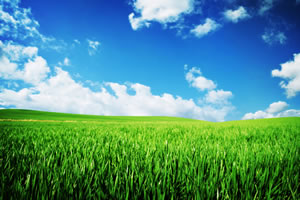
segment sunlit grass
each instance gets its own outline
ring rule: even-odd
[[[40,199],[44,198],[59,199],[72,198],[95,199],[299,199],[299,176],[300,118],[291,118],[215,123],[200,122],[193,120],[164,120],[152,118],[133,121],[127,120],[123,121],[105,120],[86,122],[40,122],[4,121],[0,122],[1,133],[0,138],[0,198],[5,199]]]

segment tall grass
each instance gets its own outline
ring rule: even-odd
[[[193,121],[174,121],[164,122],[152,120],[148,122],[107,122],[92,123],[40,122],[0,122],[0,199],[64,199],[68,198],[91,199],[261,199],[299,199],[299,177],[300,165],[299,158],[300,136],[300,118],[285,119],[220,123],[200,123]]]

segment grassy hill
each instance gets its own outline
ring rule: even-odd
[[[79,114],[72,114],[52,112],[38,111],[33,110],[15,109],[4,109],[0,110],[0,119],[22,119],[43,120],[47,120],[70,121],[100,121],[98,122],[105,121],[125,121],[123,122],[130,121],[165,121],[196,121],[192,119],[191,119],[176,117],[166,117],[158,116],[154,117],[150,116],[110,116],[89,115]]]
[[[105,122],[189,122],[208,123],[212,123],[206,121],[177,117],[153,116],[102,116],[96,115],[74,114],[65,113],[51,112],[42,111],[19,109],[2,109],[0,112],[0,119],[26,120],[42,120],[65,121],[82,121]],[[254,124],[252,125],[261,124],[269,125],[274,124],[283,124],[291,122],[300,123],[300,117],[284,117],[282,118],[259,119],[253,120],[249,120],[229,121],[225,122],[215,123],[213,124],[232,125],[247,125]]]

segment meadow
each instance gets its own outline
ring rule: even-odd
[[[216,123],[181,118],[163,117],[110,117],[53,113],[23,110],[0,110],[0,199],[157,199],[300,199],[299,191],[299,182],[300,162],[299,158],[300,136],[300,118],[285,118],[237,121]]]

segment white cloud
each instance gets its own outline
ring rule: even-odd
[[[208,34],[209,33],[214,31],[221,26],[221,25],[217,23],[213,20],[209,18],[207,18],[204,24],[202,24],[195,26],[195,28],[190,31],[193,34],[197,37],[200,38]]]
[[[25,71],[21,72],[23,77],[19,77],[28,83],[35,84],[41,83],[39,82],[43,80],[47,77],[47,76],[50,71],[50,70],[45,59],[40,56],[38,56],[33,60],[29,60],[24,66],[24,70]]]
[[[22,51],[23,55],[28,56],[30,58],[35,57],[33,56],[37,55],[38,51],[38,48],[36,47],[24,47]]]
[[[188,70],[188,64],[184,64],[184,69],[185,71]]]
[[[59,62],[58,65],[61,66],[70,66],[71,64],[70,59],[66,57],[67,58],[64,58],[63,62]]]
[[[287,102],[279,101],[271,104],[269,106],[265,111],[260,110],[255,112],[256,113],[248,113],[244,115],[242,119],[244,120],[253,119],[272,118],[285,117],[289,117],[300,116],[300,110],[291,109],[287,110],[283,110],[286,109],[288,106]]]
[[[0,59],[0,77],[4,78],[5,79],[14,79],[15,73],[16,75],[16,69],[17,71],[18,65],[15,63],[11,63],[9,59],[7,57],[1,56]]]
[[[63,41],[59,41],[52,37],[44,36],[39,30],[40,25],[37,20],[35,20],[33,16],[30,8],[25,8],[19,7],[20,1],[6,0],[0,0],[0,36],[4,37],[8,39],[16,39],[25,41],[35,45],[39,45],[44,48],[49,48],[57,50],[63,49],[66,45]]]
[[[155,21],[165,25],[169,23],[176,22],[181,16],[192,12],[194,8],[194,0],[138,0],[133,0],[132,4],[135,12],[129,14],[128,19],[134,31],[145,26],[148,27],[150,26],[150,22]]]
[[[74,39],[71,45],[71,48],[74,48],[80,45],[81,43],[78,39]]]
[[[270,31],[265,31],[263,35],[262,36],[263,41],[268,44],[271,45],[275,43],[284,44],[286,43],[287,38],[284,33],[279,31],[269,30]]]
[[[20,45],[16,45],[11,42],[3,43],[0,40],[0,49],[2,49],[2,54],[0,58],[0,77],[9,80],[22,80],[27,83],[33,84],[35,85],[46,78],[50,70],[45,59],[39,56],[38,55],[38,49],[35,47],[25,47]]]
[[[1,3],[8,3],[12,5],[18,5],[19,4],[21,0],[0,0]]]
[[[204,77],[199,69],[195,67],[193,67],[187,72],[185,77],[186,79],[192,87],[196,88],[202,91],[207,90],[211,90],[216,88],[216,84],[211,80],[208,79]]]
[[[102,84],[96,81],[97,82],[89,80],[86,80],[83,82],[92,88],[100,89],[102,86]],[[78,78],[76,76],[76,75],[74,77]]]
[[[64,65],[66,66],[70,66],[70,62],[71,63],[69,58],[66,57],[64,60]]]
[[[67,71],[65,71],[60,68],[56,68],[56,75],[49,78],[35,86],[30,88],[25,88],[18,91],[3,89],[0,93],[0,106],[14,106],[18,108],[36,109],[63,112],[88,114],[109,115],[149,116],[173,116],[184,117],[214,121],[223,121],[230,110],[227,106],[218,109],[211,106],[206,105],[202,107],[198,106],[192,99],[184,99],[178,96],[174,97],[173,95],[165,93],[161,95],[155,95],[151,93],[151,88],[147,86],[137,83],[124,85],[116,83],[106,83],[99,92],[94,92],[89,88],[82,85],[73,80]],[[135,95],[129,94],[129,90],[135,91]],[[108,92],[108,88],[112,89],[112,93]]]
[[[275,102],[269,105],[269,109],[268,107],[266,111],[267,111],[267,112],[272,114],[277,113],[283,110],[288,107],[288,104],[287,103],[282,101],[277,101],[279,102]]]
[[[218,104],[222,105],[229,104],[229,99],[233,96],[231,91],[217,90],[211,90],[206,94],[204,99],[206,103]]]
[[[20,45],[16,45],[11,41],[5,43],[5,45],[0,39],[0,48],[10,60],[15,61],[17,61],[25,59],[32,58],[37,55],[38,49],[37,47],[33,47],[29,46],[30,47],[25,47]]]
[[[79,45],[81,44],[79,40],[77,39],[72,40],[75,41],[73,42]]]
[[[258,111],[254,113],[248,113],[243,116],[242,120],[257,119],[267,118],[271,118],[275,117],[271,114],[264,111],[260,111],[262,110]]]
[[[38,30],[39,26],[39,23],[35,20],[33,19],[32,14],[30,9],[22,8],[19,7],[19,3],[6,1],[5,7],[3,1],[1,2],[0,0],[0,15],[1,27],[3,30],[1,31],[0,32],[2,36],[9,36],[9,37],[25,39],[29,37],[41,37],[41,35]],[[4,30],[2,27],[6,27]]]
[[[88,52],[90,56],[95,55],[98,50],[98,48],[100,44],[100,42],[96,41],[94,41],[87,39],[88,44],[89,48],[88,47]]]
[[[50,77],[50,70],[45,59],[39,56],[37,51],[23,51],[26,47],[9,43],[12,47],[7,49],[19,49],[15,52],[35,52],[34,55],[27,53],[27,61],[23,63],[23,68],[20,67],[19,60],[12,61],[7,57],[8,52],[4,52],[0,60],[0,76],[8,81],[17,80],[22,80],[27,83],[31,83],[30,87],[7,88],[3,87],[0,88],[0,107],[11,107],[52,111],[63,112],[87,114],[109,115],[150,116],[175,116],[214,121],[224,121],[225,118],[232,109],[232,106],[214,105],[213,102],[200,105],[196,104],[193,99],[184,99],[181,97],[166,93],[158,95],[152,94],[150,87],[138,83],[130,84],[121,84],[109,82],[93,85],[97,87],[95,91],[79,82],[73,80],[68,72],[58,67],[55,68],[55,74]],[[188,79],[197,86],[199,77],[195,76],[201,74],[199,69],[193,68],[186,74]],[[200,88],[205,89],[215,88],[215,84],[211,80],[205,79],[209,83],[205,86],[199,86]],[[2,46],[8,46],[8,43],[4,44],[2,42]],[[25,55],[19,55],[22,59]],[[228,95],[218,95],[221,97]],[[85,82],[89,84],[90,80]],[[212,82],[213,85],[208,85]]]
[[[249,18],[250,16],[247,12],[245,8],[242,6],[239,7],[239,8],[235,10],[231,10],[231,9],[225,11],[224,13],[224,17],[228,20],[233,22],[236,23],[241,20],[244,19]]]
[[[290,109],[279,113],[279,116],[277,117],[300,117],[300,110]]]
[[[128,19],[129,17],[129,21],[133,30],[137,30],[145,26],[148,27],[150,26],[150,23],[148,22],[143,21],[141,18],[137,18],[133,17],[136,15],[134,13],[130,13],[132,14],[129,14]]]
[[[275,77],[279,77],[284,79],[286,81],[281,81],[280,84],[281,88],[284,88],[286,91],[287,98],[295,97],[300,90],[300,53],[297,54],[294,54],[294,60],[281,64],[281,70],[275,69],[276,70],[272,70],[272,76]]]
[[[200,90],[200,91],[204,91],[207,92],[204,97],[199,99],[198,103],[203,106],[204,109],[205,107],[205,112],[209,112],[213,115],[220,116],[221,112],[222,114],[222,118],[224,119],[225,116],[230,112],[235,109],[232,105],[229,99],[233,97],[233,95],[231,91],[218,90],[213,90],[218,86],[211,80],[210,80],[203,76],[199,68],[194,67],[189,70],[188,71],[188,66],[186,63],[184,66],[184,70],[187,71],[185,78],[191,86]],[[222,121],[223,120],[218,120],[218,121]]]
[[[13,16],[12,16],[8,13],[4,11],[3,10],[3,6],[0,6],[0,18],[3,22],[4,20],[4,23],[11,24],[14,26],[18,25],[17,24],[17,22]]]

